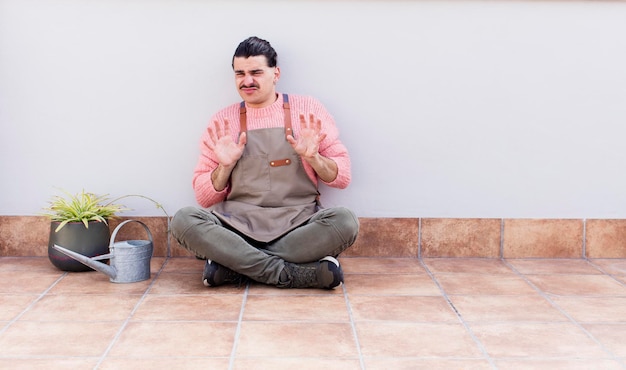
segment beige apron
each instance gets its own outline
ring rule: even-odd
[[[247,142],[242,156],[231,173],[231,190],[225,201],[215,205],[210,209],[221,221],[254,240],[265,242],[269,242],[300,226],[313,216],[318,209],[319,193],[317,188],[305,171],[300,157],[286,140],[286,136],[292,133],[290,110],[287,95],[283,93],[283,102],[285,121],[285,127],[262,129],[247,131],[246,109],[243,101],[240,107],[240,120],[241,132],[247,132]]]

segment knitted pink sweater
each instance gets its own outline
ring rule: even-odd
[[[346,188],[351,180],[351,165],[349,156],[346,148],[339,139],[339,133],[333,118],[318,100],[312,97],[289,94],[289,99],[293,128],[295,138],[299,134],[300,128],[299,114],[304,114],[307,120],[310,113],[321,119],[323,132],[327,135],[320,145],[320,154],[335,161],[338,167],[338,174],[335,180],[326,184],[331,187],[340,188]],[[230,190],[230,186],[219,192],[214,189],[211,179],[211,173],[218,165],[216,157],[206,144],[209,139],[208,129],[202,135],[200,146],[200,157],[193,176],[193,187],[197,201],[202,207],[208,207],[224,200]],[[248,130],[279,127],[284,127],[283,98],[280,93],[278,99],[272,105],[262,108],[253,108],[247,107],[247,124]],[[220,110],[211,118],[210,125],[216,120],[221,123],[226,117],[229,122],[232,136],[236,140],[239,134],[240,127],[239,114],[239,104],[237,103]],[[311,166],[302,161],[306,172],[314,183],[318,185],[318,178]]]

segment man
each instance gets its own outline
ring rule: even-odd
[[[243,102],[226,107],[215,114],[201,140],[201,154],[193,176],[193,186],[198,203],[205,208],[187,207],[177,212],[172,221],[172,232],[180,244],[206,261],[202,279],[204,285],[212,287],[241,281],[243,277],[282,288],[314,288],[333,289],[343,283],[343,272],[336,257],[354,243],[359,229],[358,217],[344,207],[322,208],[319,203],[318,181],[337,188],[346,188],[351,181],[350,160],[346,148],[341,142],[333,119],[320,102],[311,97],[282,94],[275,91],[281,70],[277,65],[277,54],[269,42],[252,36],[238,45],[232,60],[236,86]]]

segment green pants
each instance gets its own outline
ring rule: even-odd
[[[178,211],[172,219],[171,228],[172,234],[181,245],[199,257],[210,259],[256,281],[273,285],[277,284],[285,262],[298,263],[314,262],[326,256],[337,256],[353,244],[356,239],[359,228],[358,218],[352,211],[342,207],[329,208],[318,211],[308,222],[277,239],[268,243],[263,243],[250,239],[227,227],[212,213],[208,210],[196,207],[187,207]]]

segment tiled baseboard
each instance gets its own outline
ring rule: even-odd
[[[470,257],[493,258],[626,258],[626,219],[537,219],[425,218],[360,218],[361,228],[356,243],[343,254],[354,257]],[[0,216],[0,256],[47,256],[47,247],[50,230],[50,223],[47,218],[39,216]],[[182,248],[167,232],[167,219],[163,217],[132,217],[147,224],[153,236],[155,256],[167,256],[179,256],[190,256],[189,252]],[[132,239],[147,239],[146,233],[138,224],[129,223],[116,236],[117,241]],[[111,230],[127,218],[121,218],[110,223]]]

